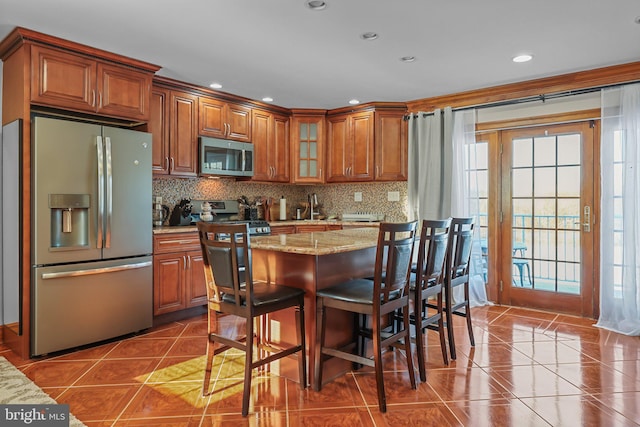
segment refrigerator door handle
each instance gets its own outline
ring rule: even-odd
[[[98,209],[97,242],[96,247],[100,250],[103,246],[103,241],[104,219],[103,215],[104,211],[104,157],[102,139],[101,135],[96,137],[97,157],[97,163],[98,197],[97,196]]]
[[[112,160],[111,141],[110,137],[105,137],[106,174],[106,223],[105,248],[110,248],[111,238],[111,229],[113,206],[113,181]]]
[[[46,273],[41,274],[42,279],[52,279],[83,276],[101,274],[137,269],[148,267],[152,266],[152,261],[147,261],[145,262],[135,263],[112,267],[98,268],[94,269],[78,270],[60,272]]]

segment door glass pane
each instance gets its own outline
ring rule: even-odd
[[[580,166],[565,166],[558,168],[558,196],[563,197],[575,197],[580,195]]]
[[[308,176],[315,177],[316,177],[320,174],[318,174],[317,165],[317,161],[315,160],[310,160],[309,163],[309,172]]]
[[[308,143],[306,142],[300,142],[300,158],[302,159],[306,159],[308,156]]]
[[[558,165],[579,165],[581,162],[581,138],[579,134],[572,134],[568,135],[564,135],[558,136]]]
[[[534,205],[534,209],[535,227],[540,228],[553,229],[556,225],[556,199],[549,198],[545,199],[539,198],[541,199],[535,199]]]
[[[536,166],[548,166],[556,164],[556,138],[552,136],[546,137],[539,137],[535,138],[534,147],[534,162]]]
[[[514,169],[512,172],[512,197],[531,197],[533,184],[532,179],[532,169]]]
[[[318,155],[317,154],[317,143],[315,142],[310,142],[309,145],[309,158],[313,159],[317,159]]]
[[[317,139],[317,125],[316,123],[312,123],[310,124],[309,125],[309,140],[316,141]]]
[[[303,177],[308,177],[309,175],[307,168],[307,161],[305,160],[300,160],[300,176]]]
[[[556,193],[556,172],[555,168],[545,167],[543,168],[538,168],[534,169],[534,179],[535,197],[555,197]]]
[[[308,138],[308,124],[304,123],[300,123],[300,140],[307,140]]]
[[[533,165],[533,159],[532,142],[533,142],[531,138],[527,138],[523,139],[515,139],[512,141],[513,145],[513,160],[512,160],[514,168],[521,167],[527,167]]]

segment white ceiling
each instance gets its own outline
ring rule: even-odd
[[[274,104],[290,108],[334,108],[346,106],[353,97],[363,102],[380,101],[407,101],[640,60],[640,25],[635,22],[640,13],[640,0],[326,0],[328,6],[322,11],[310,11],[303,0],[0,0],[0,39],[19,26],[163,66],[158,74],[205,87],[214,80],[223,84],[222,91],[258,100],[266,96],[274,97]],[[524,52],[533,53],[533,62],[514,64],[510,58]],[[360,34],[375,31],[380,37],[374,41],[361,40]],[[416,62],[404,63],[398,58],[409,55],[417,57]]]

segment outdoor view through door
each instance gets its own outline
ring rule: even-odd
[[[594,304],[594,223],[593,122],[585,122],[502,131],[502,198],[502,212],[500,257],[503,261],[499,277],[502,283],[502,299],[509,304],[573,313],[584,316],[593,316]]]

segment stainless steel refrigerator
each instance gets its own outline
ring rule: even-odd
[[[151,134],[96,124],[38,116],[32,120],[32,294],[31,355],[40,355],[92,343],[145,329],[152,325],[152,228],[150,210],[152,188],[151,155]]]

